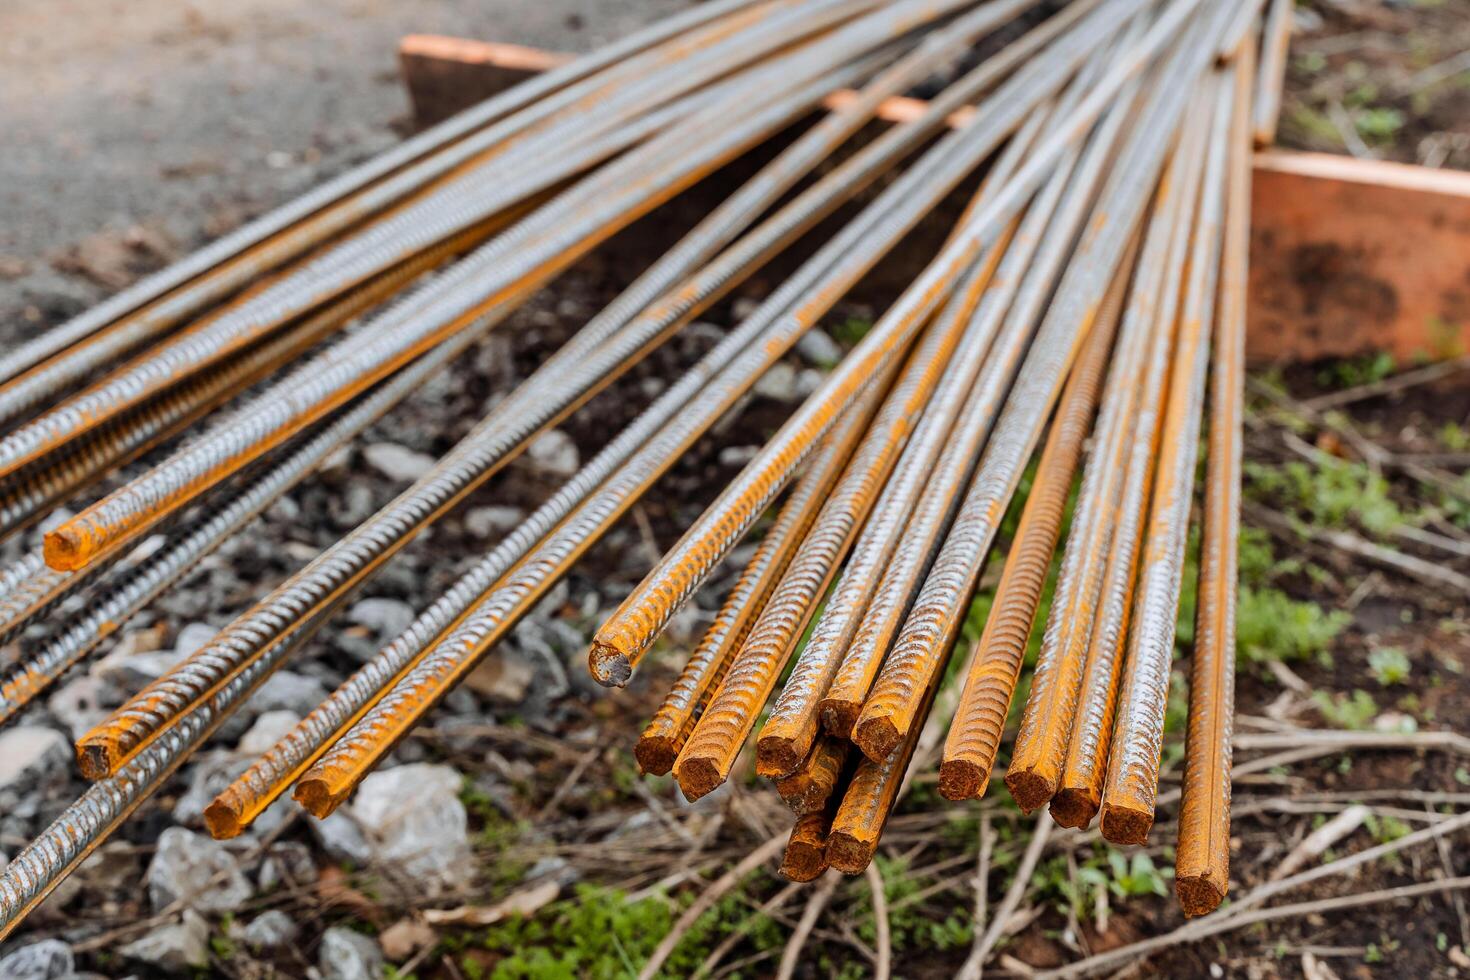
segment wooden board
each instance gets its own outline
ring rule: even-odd
[[[1258,154],[1254,174],[1248,355],[1253,364],[1311,360],[1386,351],[1403,361],[1444,357],[1470,350],[1470,174],[1328,155],[1271,150]],[[562,64],[571,56],[532,48],[433,35],[409,35],[400,44],[400,60],[418,126],[428,126],[531,75]],[[878,116],[893,123],[912,118],[924,108],[917,99],[898,98],[887,100]],[[838,93],[828,99],[829,108],[839,106],[851,93]]]

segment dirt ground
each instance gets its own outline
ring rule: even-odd
[[[682,1],[346,0],[168,4],[150,0],[8,0],[0,19],[0,336],[9,341],[61,320],[135,277],[394,142],[409,112],[394,66],[395,41],[406,32],[448,33],[581,50],[682,5]],[[1433,748],[1364,749],[1352,740],[1459,730],[1470,713],[1470,643],[1465,594],[1323,543],[1321,533],[1347,532],[1460,574],[1470,573],[1470,387],[1460,372],[1382,398],[1372,387],[1413,367],[1365,360],[1268,372],[1254,378],[1248,427],[1247,584],[1254,597],[1241,616],[1258,646],[1242,660],[1238,699],[1242,730],[1261,736],[1302,727],[1342,731],[1342,747],[1316,758],[1270,766],[1270,750],[1242,754],[1267,765],[1237,783],[1233,893],[1256,887],[1313,828],[1360,801],[1375,808],[1323,861],[1393,840],[1470,804],[1470,759]],[[678,669],[677,656],[662,656],[616,699],[590,684],[580,663],[586,635],[794,405],[772,393],[696,447],[517,635],[511,654],[534,678],[520,703],[461,692],[395,752],[395,762],[446,761],[463,773],[477,868],[464,904],[488,906],[550,875],[566,887],[537,916],[486,927],[446,926],[391,960],[402,973],[423,977],[628,976],[694,897],[688,874],[711,878],[789,820],[768,789],[738,778],[708,803],[686,807],[670,780],[639,780],[630,755],[636,732]],[[1470,2],[1301,2],[1281,134],[1287,145],[1470,169],[1470,63],[1449,71],[1470,42]],[[1137,971],[1150,976],[1470,976],[1470,920],[1462,903],[1436,897],[1296,916],[1166,950]],[[950,977],[970,949],[976,843],[984,825],[997,834],[988,890],[997,902],[1033,829],[998,791],[976,807],[944,803],[923,776],[888,829],[879,865],[901,977]],[[431,901],[392,869],[345,862],[301,821],[287,822],[238,852],[251,873],[304,852],[310,873],[211,920],[211,970],[225,976],[304,975],[328,925],[384,936]],[[1153,847],[1118,858],[1094,836],[1057,832],[1031,880],[1001,972],[1055,965],[1182,926],[1172,895],[1172,813],[1165,811]],[[681,218],[639,223],[534,301],[443,381],[411,399],[361,438],[438,454],[676,233]],[[219,626],[402,488],[356,455],[297,490],[128,628],[170,644],[190,622]],[[137,967],[116,953],[149,917],[137,880],[209,761],[201,759],[116,835],[106,865],[91,865],[27,927],[24,937],[66,937],[81,968],[115,976]],[[522,460],[409,548],[371,585],[368,596],[422,607],[482,553],[487,541],[468,516],[479,507],[531,508],[556,486],[555,476]],[[805,903],[761,872],[721,903],[671,963],[670,975],[689,972],[728,939],[720,971],[768,976]],[[736,318],[737,296],[564,426],[584,459],[679,365],[691,363]],[[876,936],[870,882],[860,878],[840,886],[810,945],[801,976],[865,976]],[[1445,848],[1421,847],[1280,900],[1302,902],[1470,873],[1465,834]],[[13,853],[80,789],[65,773],[22,800],[0,798],[0,852]],[[298,676],[330,690],[374,638],[361,624],[333,623]],[[277,908],[304,927],[290,951],[260,955],[239,939],[236,925]],[[700,596],[700,609],[672,632],[669,652],[693,639],[739,568],[732,560]],[[842,341],[844,320],[871,316],[878,300],[866,293],[840,306],[825,328]],[[38,722],[64,726],[53,703]],[[1344,402],[1330,411],[1312,408],[1325,395]],[[820,367],[793,354],[796,373]]]

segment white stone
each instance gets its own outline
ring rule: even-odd
[[[278,671],[265,681],[249,702],[251,708],[258,712],[291,711],[303,717],[324,700],[328,693],[322,683],[314,678],[288,671]]]
[[[185,625],[179,632],[174,645],[174,651],[181,659],[193,654],[213,640],[220,630],[206,623],[193,622]]]
[[[462,779],[456,770],[447,766],[415,763],[373,773],[362,781],[351,810],[374,848],[376,860],[396,865],[402,873],[422,883],[428,895],[438,894],[443,888],[466,884],[471,877],[473,864],[467,836],[467,816],[459,797]]]
[[[509,647],[503,645],[490,656],[481,661],[465,679],[465,685],[478,696],[503,704],[519,704],[525,697],[536,675],[535,665]]]
[[[209,956],[208,939],[210,926],[199,914],[186,908],[180,922],[158,928],[119,950],[125,958],[151,966],[163,972],[175,974],[185,974],[208,966]]]
[[[433,457],[396,443],[385,442],[368,445],[363,450],[364,459],[373,468],[390,479],[402,482],[411,482],[416,480],[429,470],[436,461]]]
[[[754,384],[753,391],[756,396],[784,403],[792,402],[798,397],[797,386],[797,369],[786,362],[778,362],[766,371]]]
[[[519,508],[507,506],[488,506],[471,509],[465,516],[464,523],[466,531],[476,538],[483,539],[501,536],[511,531],[525,520],[525,512]]]
[[[71,755],[71,744],[64,734],[54,729],[38,726],[27,726],[9,729],[0,734],[0,789],[16,785],[48,768],[67,766]]]
[[[381,950],[372,938],[342,927],[334,927],[324,932],[319,949],[319,964],[324,980],[380,980],[384,972],[384,962]]]
[[[222,843],[180,827],[169,827],[160,835],[154,857],[145,877],[153,907],[160,910],[181,899],[195,909],[205,912],[233,911],[252,896],[252,890],[235,859]]]
[[[251,727],[240,739],[237,748],[239,754],[252,757],[262,754],[271,748],[300,722],[302,716],[291,710],[276,710],[262,713]]]
[[[829,368],[837,364],[843,357],[843,350],[824,330],[813,328],[802,335],[795,345],[797,352],[810,363],[818,367]]]
[[[363,832],[351,814],[351,807],[345,807],[324,819],[306,821],[309,830],[329,856],[338,861],[350,861],[359,865],[366,865],[371,862],[374,852]]]
[[[72,974],[75,968],[74,959],[71,949],[65,942],[55,939],[47,939],[21,947],[0,958],[0,980],[54,980]]]
[[[273,909],[262,913],[247,925],[240,935],[245,943],[255,950],[275,949],[286,946],[294,940],[299,932],[299,927],[294,919],[283,910]]]
[[[529,444],[525,451],[534,468],[539,472],[546,475],[565,478],[574,475],[580,467],[580,459],[578,451],[572,439],[565,433],[557,428],[544,433]]]
[[[370,628],[378,637],[387,639],[395,638],[410,626],[417,616],[411,604],[398,599],[374,597],[360,600],[348,610],[347,619],[352,623]]]

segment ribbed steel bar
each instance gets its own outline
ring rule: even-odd
[[[623,182],[623,189],[558,234],[536,235],[547,209],[541,209],[436,280],[430,296],[388,311],[358,336],[325,353],[202,440],[143,477],[109,495],[46,536],[48,561],[56,567],[81,567],[96,552],[184,502],[384,375],[398,364],[454,332],[461,323],[493,305],[507,311],[607,237],[795,117],[848,75],[840,71],[768,104],[744,120],[731,120],[718,136],[697,147],[686,140],[708,129],[708,124],[671,132],[682,151],[675,159],[656,149],[665,164],[636,183]],[[518,243],[523,249],[495,264],[494,272],[475,281],[468,273],[482,270],[487,254],[500,254]],[[651,162],[636,153],[606,169],[623,172],[622,162]],[[599,181],[590,178],[563,196],[580,195]],[[469,289],[455,289],[468,280]]]
[[[822,248],[808,269],[824,269],[834,263],[835,272],[802,274],[823,286],[787,315],[795,339],[893,245],[894,237],[909,230],[974,164],[985,148],[964,140],[958,153],[947,141],[895,182],[863,213],[867,216],[847,226]],[[338,582],[353,581],[401,544],[408,529],[433,511],[426,501],[442,498],[446,507],[469,489],[488,463],[489,450],[467,437],[464,458],[449,460],[367,526],[359,529],[245,617],[268,622],[287,609],[305,610],[313,597],[331,594]],[[206,694],[260,646],[240,622],[240,643],[222,643],[207,648],[124,707],[89,746],[79,748],[79,758],[94,772],[102,772],[134,750],[162,721]],[[780,301],[789,305],[806,288],[799,276],[788,284],[797,290]],[[932,179],[936,171],[943,174],[943,180]],[[879,225],[882,233],[869,234]]]
[[[475,331],[468,331],[462,337],[429,353],[350,407],[283,460],[240,489],[227,504],[169,542],[72,617],[62,631],[37,642],[22,639],[18,664],[0,677],[0,725],[11,718],[134,615],[296,483],[314,471],[320,463],[444,367],[477,339]],[[39,553],[28,556],[32,568],[41,564]]]
[[[235,670],[261,647],[259,637],[275,635],[319,601],[367,573],[400,546],[409,530],[463,496],[490,464],[524,437],[498,442],[485,436],[499,431],[490,426],[471,434],[440,468],[386,509],[233,624],[224,640],[202,652],[188,669],[188,682],[181,676],[168,678],[168,695],[158,708],[137,714],[146,739],[147,729],[198,699],[191,691],[207,691],[210,685]],[[915,208],[902,178],[861,219],[844,228],[821,252],[822,261],[809,263],[806,271],[791,281],[781,301],[768,307],[768,311],[779,311],[819,281],[825,265],[841,259],[848,282],[861,275],[892,242],[873,248],[870,233],[891,207],[901,205],[907,210],[892,233],[901,233],[923,213]],[[809,316],[820,315],[840,293],[840,288],[830,294],[822,292],[794,318],[795,330],[805,329]],[[921,163],[909,173],[932,170]],[[886,241],[891,229],[885,227],[880,238]]]
[[[962,390],[955,406],[956,420],[926,471],[926,480],[911,491],[913,499],[898,530],[902,542],[884,568],[832,683],[818,704],[823,725],[832,734],[852,738],[875,760],[886,757],[900,734],[885,720],[872,716],[866,735],[855,730],[873,683],[942,538],[1025,354],[1096,190],[1118,128],[1129,108],[1131,97],[1120,100],[1091,139],[1079,162],[1076,152],[1063,158],[1027,217],[1026,238],[1007,257],[998,280],[1008,288],[989,293],[978,315],[988,333],[1000,332],[977,383]],[[1057,109],[1064,113],[1095,78],[1096,61],[1080,74]],[[888,738],[886,747],[874,740]]]
[[[861,665],[859,681],[839,691],[851,700],[838,712],[823,702],[824,725],[831,718],[844,725],[864,753],[876,762],[891,753],[909,727],[923,721],[915,714],[924,684],[914,682],[914,671],[941,671],[949,647],[914,647],[889,650],[939,549],[965,490],[1029,349],[1050,296],[1057,287],[1073,245],[1088,216],[1105,173],[1116,152],[1124,125],[1135,108],[1135,86],[1129,86],[1090,136],[1073,170],[1071,158],[1059,166],[1055,194],[1067,191],[1045,233],[1045,245],[1038,260],[1027,264],[1023,290],[1013,305],[1006,346],[997,350],[949,441],[903,533],[903,544],[887,570],[847,657]],[[1110,334],[1104,345],[1109,349],[1115,320],[1095,319],[1087,336],[1104,329]],[[1079,81],[1084,88],[1092,79],[1084,75]],[[836,680],[843,681],[846,661]],[[871,692],[866,684],[877,674]]]
[[[1103,793],[1100,827],[1104,837],[1115,843],[1144,843],[1153,821],[1183,564],[1193,492],[1219,270],[1227,151],[1234,88],[1227,73],[1217,73],[1210,80],[1215,98],[1202,196],[1192,241],[1176,352],[1173,360],[1147,528],[1147,538],[1140,566],[1127,653]]]
[[[1133,129],[1119,155],[1090,222],[1012,390],[1010,401],[998,423],[957,517],[885,665],[879,684],[889,687],[885,699],[906,706],[915,718],[924,712],[929,689],[943,672],[938,668],[955,641],[982,564],[999,523],[1082,339],[1091,328],[1157,178],[1176,122],[1184,107],[1179,83],[1197,77],[1204,57],[1202,31],[1194,30],[1190,42],[1177,48],[1164,70],[1145,87],[1144,117],[1155,121],[1158,128]],[[1139,47],[1146,49],[1162,41],[1171,19],[1185,8],[1176,6],[1156,22]],[[909,725],[910,736],[920,726]]]
[[[1234,65],[1234,106],[1230,130],[1221,276],[1212,367],[1208,449],[1189,716],[1176,862],[1176,892],[1185,916],[1198,916],[1213,911],[1225,898],[1229,881],[1231,774],[1234,702],[1239,514],[1241,474],[1246,291],[1248,279],[1252,148],[1249,113],[1254,75],[1254,37],[1246,37]]]
[[[1280,110],[1281,98],[1291,34],[1294,5],[1291,0],[1271,0],[1265,22],[1258,78],[1255,88],[1252,120],[1254,146],[1263,148],[1274,144]]]
[[[731,664],[822,506],[844,470],[860,432],[845,422],[835,430],[812,460],[716,616],[635,746],[635,756],[643,773],[668,774],[697,720],[722,682]],[[865,414],[861,426],[869,421]]]
[[[588,662],[595,678],[604,684],[623,685],[637,661],[672,614],[790,477],[791,471],[832,419],[832,405],[841,401],[875,365],[890,356],[893,343],[916,330],[919,312],[927,317],[944,295],[943,283],[953,283],[958,270],[972,262],[983,238],[993,239],[1010,215],[1015,212],[1065,145],[1059,145],[1052,154],[1034,158],[1022,172],[1031,171],[984,216],[970,220],[979,227],[947,247],[809,402],[787,424],[634,592],[596,637]],[[992,146],[1022,122],[1021,116],[1042,98],[1056,91],[1097,40],[1077,30],[1050,47],[1045,58],[1032,62],[997,92],[995,111],[976,116],[975,123],[950,135],[956,139],[980,132]],[[1098,11],[1105,15],[1130,5],[1124,2]],[[1040,93],[1024,99],[1019,93],[1035,87]],[[1089,109],[1089,123],[1101,108]]]
[[[864,872],[875,854],[878,841],[902,789],[904,778],[915,749],[922,726],[914,726],[891,754],[880,762],[862,757],[846,787],[827,834],[827,859],[830,866],[848,875],[855,875]],[[920,712],[928,713],[938,687],[938,674],[924,694]]]
[[[581,499],[574,494],[560,493],[513,535],[521,549],[502,559],[488,558],[420,618],[405,636],[381,652],[221,795],[210,827],[227,836],[238,832],[323,752],[329,739],[356,720],[385,685],[389,684],[434,640],[490,588],[506,567],[515,562]],[[897,159],[910,142],[937,128],[963,95],[982,89],[996,74],[994,67],[989,71],[977,70],[938,96],[924,117],[890,132],[836,170],[723,255],[720,259],[640,317],[659,330],[692,314],[693,304],[708,302],[725,284],[738,278],[795,235],[794,228],[805,227]],[[1018,60],[1054,33],[1053,20],[1009,46],[995,59]],[[633,349],[610,343],[599,349],[598,356],[611,355],[613,363],[623,363],[637,355]],[[584,472],[574,482],[585,496],[601,477],[584,479]],[[614,456],[606,451],[599,456],[602,474],[609,472]],[[635,434],[627,443],[623,458],[649,436]],[[514,412],[518,403],[514,393],[496,412]],[[789,292],[794,297],[816,280],[808,279]],[[647,429],[652,409],[638,423]],[[533,389],[534,375],[518,392]],[[526,532],[533,525],[542,530]]]
[[[807,758],[792,773],[775,780],[775,787],[782,799],[798,817],[820,812],[833,796],[852,744],[845,740],[825,737],[818,740]]]
[[[827,834],[832,815],[821,810],[798,817],[787,843],[778,872],[789,881],[804,883],[814,881],[828,869],[827,852]]]
[[[146,799],[164,783],[179,766],[268,675],[269,669],[314,635],[326,618],[320,617],[301,626],[252,665],[112,777],[93,784],[0,871],[0,942],[4,939]]]
[[[1142,375],[1115,375],[1113,382],[1137,389],[1129,411],[1126,440],[1118,457],[1098,458],[1095,465],[1116,467],[1124,474],[1117,498],[1106,517],[1112,527],[1078,688],[1066,753],[1050,807],[1052,817],[1061,825],[1080,829],[1090,824],[1100,807],[1131,604],[1136,579],[1137,557],[1159,443],[1159,424],[1165,400],[1180,297],[1194,214],[1198,203],[1211,106],[1209,98],[1199,98],[1176,151],[1187,160],[1179,175],[1188,196],[1176,225],[1171,257],[1164,275],[1164,293],[1156,302]]]
[[[375,305],[433,267],[469,247],[493,231],[493,223],[465,233],[427,251],[335,301],[289,330],[198,376],[79,440],[73,451],[37,471],[23,470],[0,484],[0,537],[46,515],[47,510],[108,472],[122,466],[181,431],[237,393],[303,353],[358,314]]]
[[[1125,261],[1103,303],[1099,318],[1073,371],[1050,431],[976,651],[970,665],[943,750],[938,789],[949,800],[976,799],[986,792],[1015,685],[1020,673],[1040,597],[1052,562],[1067,502],[1089,428],[1100,378],[1112,349],[1109,323],[1117,321],[1133,263]]]
[[[761,708],[805,629],[852,535],[830,535],[832,523],[819,520],[782,576],[733,659],[674,762],[673,772],[685,797],[692,802],[723,783]],[[847,409],[828,439],[841,440],[845,458],[850,457],[863,437],[894,373],[891,367],[878,376],[853,407]],[[818,563],[823,570],[814,574],[813,565]]]
[[[718,41],[579,106],[582,111],[506,149],[487,164],[457,176],[446,185],[340,242],[249,300],[189,328],[140,360],[0,440],[0,473],[22,465],[132,405],[161,386],[222,357],[294,314],[461,228],[583,170],[664,127],[654,122],[684,104],[703,105],[698,92],[678,102],[670,101],[807,34],[843,20],[871,4],[871,0],[814,0],[758,22],[743,34]],[[813,43],[777,55],[774,61],[714,87],[735,96],[749,82],[755,91],[774,88],[778,78],[796,88],[841,60],[887,40],[880,24],[861,29],[881,12]],[[759,112],[760,99],[749,94],[708,108],[714,118]],[[563,223],[575,213],[576,191],[591,190],[582,186],[538,212],[549,221],[558,216]],[[501,237],[480,251],[509,247]],[[915,0],[894,6],[894,11],[912,11]],[[634,176],[652,177],[655,173],[642,169]],[[718,132],[705,137],[718,144]]]
[[[771,6],[764,0],[714,0],[659,21],[595,51],[542,74],[463,111],[246,224],[162,270],[117,293],[83,313],[0,356],[0,381],[7,381],[135,311],[142,308],[301,221],[419,159],[427,157],[497,119],[539,101],[595,73],[630,60],[641,52],[747,8]],[[195,313],[207,300],[192,307]]]
[[[1161,182],[1108,384],[1089,462],[1085,469],[1051,607],[1006,778],[1008,789],[1026,813],[1048,802],[1057,792],[1074,721],[1125,470],[1128,442],[1145,389],[1137,381],[1146,371],[1149,344],[1159,322],[1172,323],[1198,175],[1198,153],[1175,153]]]
[[[1045,205],[1034,204],[1014,237],[998,242],[989,259],[970,270],[940,315],[942,320],[975,319],[963,334],[915,431],[915,441],[903,447],[891,480],[885,471],[863,485],[862,508],[853,513],[853,527],[861,529],[836,585],[757,738],[757,773],[772,779],[792,774],[809,754],[818,734],[820,703],[859,623],[871,592],[892,553],[907,512],[903,505],[926,477],[938,444],[972,383],[994,336],[982,310],[1008,301],[1021,280],[1015,267],[1035,236],[1029,226]],[[1013,139],[989,173],[986,181],[1002,181],[1012,172],[1044,123],[1045,114],[1036,114]],[[978,197],[970,205],[972,210],[983,199]]]
[[[732,32],[727,22],[676,40],[651,56],[612,70],[613,82],[589,78],[586,93],[573,89],[477,133],[424,163],[368,189],[344,207],[328,211],[258,247],[273,254],[304,240],[312,244],[322,238],[322,224],[340,232],[367,213],[380,210],[421,187],[426,168],[447,176],[444,183],[333,246],[241,305],[187,329],[153,356],[99,384],[0,441],[0,472],[64,442],[68,433],[103,420],[157,386],[230,351],[290,315],[333,295],[367,274],[509,204],[552,185],[641,138],[635,117],[773,50],[838,22],[872,4],[858,0],[820,0],[802,4],[779,3],[732,19],[747,30]],[[52,376],[70,363],[68,353],[0,389],[0,418],[36,404],[38,392],[51,390]],[[155,321],[177,322],[177,306],[189,297],[173,297],[120,326],[122,339],[155,328]],[[235,266],[242,285],[272,263],[250,256]],[[118,338],[103,337],[102,351],[86,345],[93,358],[121,355]],[[484,165],[452,170],[493,148],[492,158]],[[533,131],[525,131],[562,103],[561,112]],[[789,62],[801,54],[779,56]]]

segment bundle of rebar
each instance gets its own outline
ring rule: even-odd
[[[326,816],[768,370],[954,192],[977,188],[940,251],[594,636],[588,665],[603,685],[624,686],[673,617],[774,503],[780,510],[636,747],[639,763],[698,799],[727,780],[746,746],[797,816],[783,870],[797,880],[867,868],[926,724],[949,724],[938,786],[949,799],[978,798],[990,783],[1031,633],[1043,639],[1004,781],[1019,802],[1130,845],[1147,839],[1153,812],[1202,422],[1208,414],[1199,593],[1178,868],[1179,897],[1188,915],[1215,908],[1227,888],[1235,563],[1250,145],[1261,124],[1257,12],[1220,0],[1076,0],[1045,16],[1039,0],[715,0],[536,78],[460,114],[17,349],[0,362],[0,533],[17,533],[63,505],[69,514],[0,577],[0,632],[20,638],[18,660],[0,679],[0,721],[8,720],[273,501],[611,235],[782,132],[797,134],[491,411],[421,478],[77,740],[77,763],[95,785],[0,873],[0,938],[15,926],[387,561],[523,450],[845,205],[863,201],[761,302],[558,490],[213,801],[205,820],[216,837],[236,836],[288,789],[316,817]],[[1004,515],[1021,512],[952,720],[930,716]],[[939,77],[947,81],[917,116],[866,139],[883,102]],[[103,496],[90,488],[151,450],[157,461]],[[1042,585],[1056,574],[1051,616],[1036,623]],[[73,594],[86,602],[54,624],[45,614]]]

